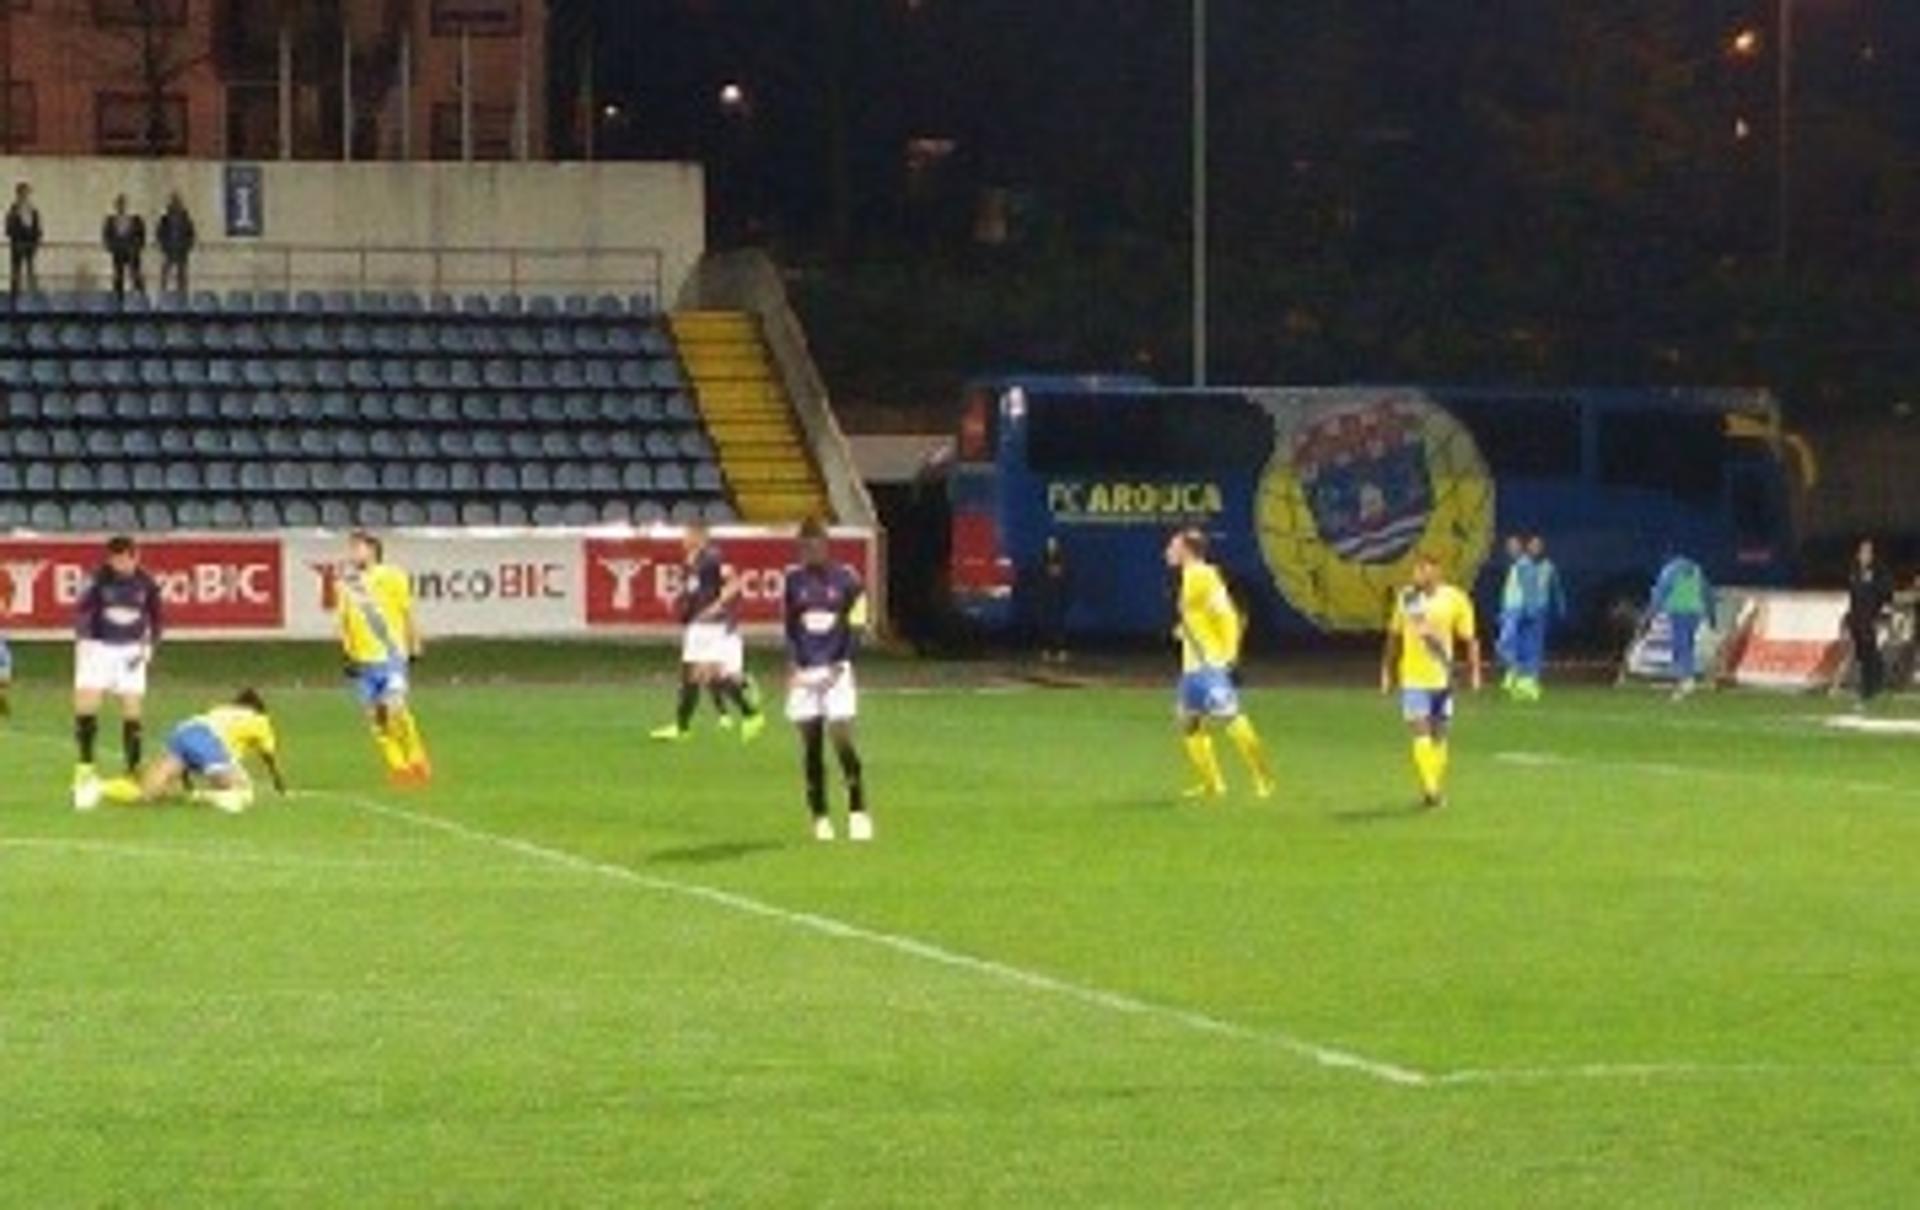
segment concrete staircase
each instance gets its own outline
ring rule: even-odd
[[[673,314],[671,328],[706,426],[716,446],[721,468],[742,519],[755,524],[793,522],[812,516],[833,520],[822,478],[807,451],[795,414],[771,359],[754,316],[733,311],[693,311]]]

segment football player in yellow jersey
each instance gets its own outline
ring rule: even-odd
[[[1226,731],[1252,775],[1256,795],[1264,799],[1274,793],[1275,781],[1268,756],[1254,725],[1243,715],[1232,672],[1239,659],[1244,623],[1217,568],[1207,562],[1208,540],[1204,533],[1191,529],[1174,534],[1165,551],[1166,562],[1179,576],[1178,602],[1179,622],[1175,635],[1182,648],[1182,669],[1177,706],[1185,752],[1199,780],[1184,795],[1190,798],[1220,797],[1226,792],[1225,780],[1206,724],[1209,719],[1224,722]]]
[[[253,789],[243,761],[256,756],[268,772],[277,792],[284,795],[288,790],[278,762],[276,735],[263,699],[255,690],[245,689],[231,703],[216,706],[177,725],[168,737],[165,754],[147,766],[137,779],[124,776],[101,783],[101,794],[105,801],[128,805],[157,801],[177,795],[186,788],[188,776],[204,779],[205,787],[191,791],[192,798],[228,813],[239,813],[253,804]]]
[[[1423,553],[1415,559],[1411,584],[1397,592],[1387,634],[1381,674],[1382,693],[1391,693],[1397,685],[1401,693],[1403,714],[1413,735],[1413,759],[1425,807],[1444,806],[1453,702],[1454,664],[1464,646],[1472,690],[1482,688],[1483,670],[1472,601],[1463,591],[1442,581],[1438,561]]]
[[[422,735],[407,700],[409,664],[422,654],[422,639],[415,620],[410,584],[406,572],[383,561],[383,545],[376,536],[358,529],[349,536],[349,558],[337,581],[337,614],[347,671],[369,720],[375,743],[395,783],[420,784],[431,779],[432,769]]]

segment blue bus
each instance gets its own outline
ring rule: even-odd
[[[1450,576],[1490,604],[1500,575],[1499,536],[1517,531],[1545,535],[1567,589],[1576,625],[1593,632],[1637,607],[1666,552],[1686,551],[1720,583],[1780,584],[1793,575],[1797,489],[1813,472],[1804,447],[1783,430],[1777,404],[1765,392],[1705,390],[1505,390],[1429,387],[1175,389],[1097,379],[1002,379],[968,387],[948,479],[948,603],[962,622],[987,635],[1010,635],[1030,617],[1033,578],[1049,536],[1059,539],[1071,572],[1068,628],[1077,635],[1142,636],[1164,632],[1168,615],[1160,553],[1169,530],[1190,525],[1206,529],[1256,628],[1279,633],[1356,633],[1380,630],[1391,594],[1420,550],[1438,555]]]

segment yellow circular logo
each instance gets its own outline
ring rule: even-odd
[[[1256,501],[1256,521],[1263,556],[1279,590],[1292,607],[1322,628],[1334,631],[1371,631],[1384,627],[1394,589],[1408,580],[1413,559],[1422,551],[1437,557],[1448,580],[1470,589],[1494,542],[1495,486],[1471,434],[1447,412],[1415,392],[1324,391],[1271,391],[1255,396],[1273,418],[1276,436],[1273,456],[1262,474]]]

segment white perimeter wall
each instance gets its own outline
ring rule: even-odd
[[[45,290],[97,289],[109,279],[99,237],[102,222],[118,192],[152,223],[172,190],[180,190],[197,223],[201,246],[194,263],[194,288],[319,289],[338,287],[445,289],[454,293],[506,290],[632,293],[657,289],[660,305],[669,307],[704,251],[705,203],[703,169],[690,163],[521,164],[262,162],[265,227],[258,239],[229,239],[224,230],[223,162],[110,158],[0,157],[0,184],[9,203],[14,181],[31,181],[49,240],[39,268]],[[362,256],[359,249],[479,249],[471,253],[382,252]],[[146,264],[149,289],[157,287],[159,256],[150,248]]]

